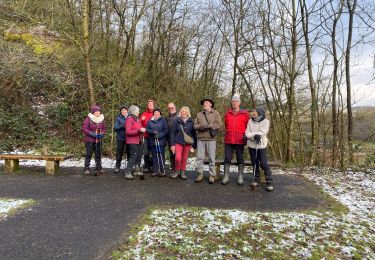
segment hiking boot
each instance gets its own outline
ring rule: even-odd
[[[172,173],[171,177],[172,179],[176,179],[179,175],[179,173],[175,171],[175,172]]]
[[[272,192],[274,189],[272,182],[268,182],[266,185],[266,190],[270,192]]]
[[[120,172],[120,168],[115,168],[114,173],[119,173]]]
[[[215,176],[210,175],[209,178],[209,184],[214,184],[215,180]]]
[[[181,171],[181,173],[180,177],[184,180],[188,179],[187,178],[186,173],[185,175],[185,171]]]
[[[198,175],[195,180],[196,183],[203,181],[203,172],[198,172]]]
[[[221,183],[224,185],[226,185],[229,181],[229,176],[230,164],[225,164],[224,167],[224,177]]]
[[[238,175],[239,173],[238,177],[237,184],[241,186],[243,185],[243,178],[244,164],[240,164],[239,166],[238,164]]]
[[[142,171],[140,167],[140,166],[137,165],[137,167],[136,165],[133,171],[135,176],[139,176],[143,175]]]
[[[90,175],[91,174],[89,169],[85,169],[84,172],[85,175]]]
[[[165,171],[159,173],[159,177],[165,177],[166,175]]]
[[[133,180],[134,179],[133,175],[129,172],[125,173],[125,178],[129,180]]]

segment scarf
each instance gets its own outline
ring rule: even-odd
[[[256,122],[261,122],[264,118],[265,120],[265,116],[263,115],[261,115],[256,118],[252,118],[252,120]]]
[[[161,116],[157,118],[155,118],[154,115],[151,119],[152,121],[156,121],[160,119],[161,117]]]
[[[97,124],[102,123],[104,120],[104,115],[102,114],[98,117],[95,116],[91,113],[89,113],[88,116],[90,119],[92,121]]]

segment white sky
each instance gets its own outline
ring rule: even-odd
[[[365,52],[359,56],[357,60],[356,65],[352,67],[351,75],[352,83],[352,90],[353,88],[352,94],[353,106],[375,106],[375,79],[374,57],[374,53],[369,52]]]

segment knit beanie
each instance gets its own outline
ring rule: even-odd
[[[233,95],[231,101],[240,101],[238,102],[242,101],[240,99],[240,95],[236,93],[236,94]]]
[[[90,109],[90,113],[92,113],[92,114],[96,111],[101,111],[101,107],[97,105],[92,105]]]

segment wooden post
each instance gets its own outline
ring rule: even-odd
[[[19,160],[17,159],[5,159],[5,172],[8,173],[16,173],[18,171],[19,167]]]
[[[220,164],[216,164],[215,166],[216,170],[216,175],[214,179],[215,179],[215,181],[222,179],[220,177]]]
[[[47,159],[46,164],[46,173],[49,174],[55,174],[59,168],[59,161],[48,161]]]

